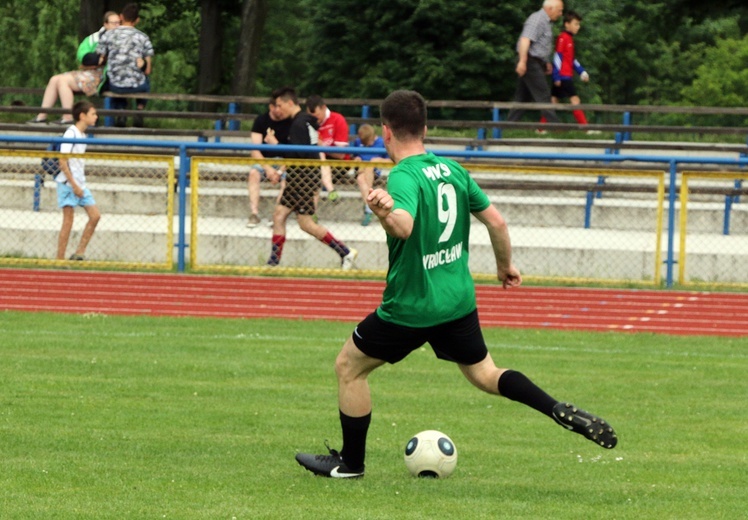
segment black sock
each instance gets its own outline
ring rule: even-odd
[[[371,418],[371,413],[361,417],[351,417],[346,415],[340,410],[340,419],[343,437],[343,446],[340,453],[349,469],[353,470],[357,470],[364,467],[366,444],[366,439]]]
[[[509,399],[516,401],[531,407],[540,412],[552,418],[552,410],[554,405],[558,402],[538,387],[528,378],[523,374],[517,371],[511,370],[506,370],[500,377],[498,383],[499,394]]]

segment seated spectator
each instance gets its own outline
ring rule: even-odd
[[[256,144],[275,144],[287,142],[292,119],[284,116],[276,105],[275,100],[280,89],[272,92],[268,111],[255,119],[251,130],[251,143]],[[260,184],[264,178],[275,184],[281,182],[281,193],[285,183],[285,174],[279,166],[254,164],[250,169],[248,177],[248,189],[250,205],[250,214],[247,227],[252,228],[258,225],[261,221],[259,214]],[[266,156],[258,150],[252,150],[251,154],[253,158],[262,159]]]
[[[319,126],[319,145],[328,147],[335,146],[345,147],[349,146],[348,135],[349,128],[344,116],[339,113],[330,110],[320,95],[310,95],[306,100],[307,112],[316,118]],[[321,181],[323,189],[327,190],[329,202],[335,202],[339,200],[339,195],[334,188],[332,169],[328,166],[322,166],[321,171]],[[333,159],[350,160],[350,156],[343,153],[333,153],[329,152],[320,154],[321,159]]]
[[[52,108],[59,98],[62,109],[72,110],[75,93],[82,93],[88,96],[96,95],[104,81],[105,73],[105,59],[94,52],[102,34],[120,25],[120,17],[116,12],[110,11],[105,14],[102,28],[84,39],[78,47],[77,58],[81,69],[58,74],[51,77],[45,89],[41,106],[43,108]],[[40,112],[36,117],[27,123],[33,124],[47,123],[47,112]],[[71,112],[63,115],[57,123],[66,125],[73,124]]]
[[[107,57],[108,69],[108,90],[116,94],[139,93],[151,92],[149,78],[152,68],[153,46],[148,36],[134,27],[140,22],[138,3],[129,3],[123,9],[121,15],[122,25],[115,31],[106,32],[100,39],[96,52]],[[127,109],[129,99],[123,98],[112,98],[112,109]],[[135,100],[137,110],[144,110],[147,100],[139,98]],[[126,118],[122,116],[115,118],[115,126],[125,126]],[[143,126],[142,116],[135,116],[133,126]]]
[[[361,226],[368,226],[371,222],[373,213],[366,202],[367,197],[374,184],[375,176],[378,178],[381,174],[381,170],[373,166],[357,168],[356,181],[364,201],[364,215]],[[368,124],[362,124],[358,131],[358,136],[352,145],[356,147],[385,148],[383,138],[376,135],[375,128]],[[385,163],[392,163],[384,149],[381,153],[366,153],[354,154],[353,160],[359,161]]]
[[[84,55],[95,51],[101,36],[107,31],[119,27],[121,23],[120,15],[113,11],[107,11],[104,16],[103,25],[99,30],[91,34],[82,41],[79,46],[76,54],[77,62],[82,63]]]

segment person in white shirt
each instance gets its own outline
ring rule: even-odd
[[[88,220],[75,253],[71,256],[70,260],[84,260],[85,251],[99,221],[101,216],[100,212],[91,193],[86,184],[84,159],[77,157],[68,158],[61,156],[59,160],[60,171],[55,178],[57,185],[58,207],[62,208],[63,218],[58,241],[57,259],[64,259],[74,219],[75,206],[82,206],[88,215]],[[86,139],[85,132],[89,126],[95,126],[98,118],[96,109],[92,103],[84,100],[76,103],[73,107],[72,112],[75,123],[66,130],[62,137],[69,138]],[[60,148],[60,154],[83,154],[86,150],[86,143],[61,143]]]

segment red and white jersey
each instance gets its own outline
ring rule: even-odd
[[[349,146],[349,127],[343,115],[339,113],[330,111],[328,108],[326,112],[326,117],[318,129],[319,135],[319,145],[326,146]]]

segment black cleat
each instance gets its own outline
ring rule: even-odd
[[[617,443],[617,436],[612,427],[608,424],[603,419],[578,408],[570,403],[559,402],[553,408],[552,414],[557,423],[565,428],[580,434],[606,449],[611,449],[615,447]]]
[[[339,452],[327,446],[330,455],[317,455],[305,453],[298,453],[295,458],[299,464],[316,475],[331,478],[360,478],[364,476],[364,467],[353,469],[349,468],[344,462]]]

